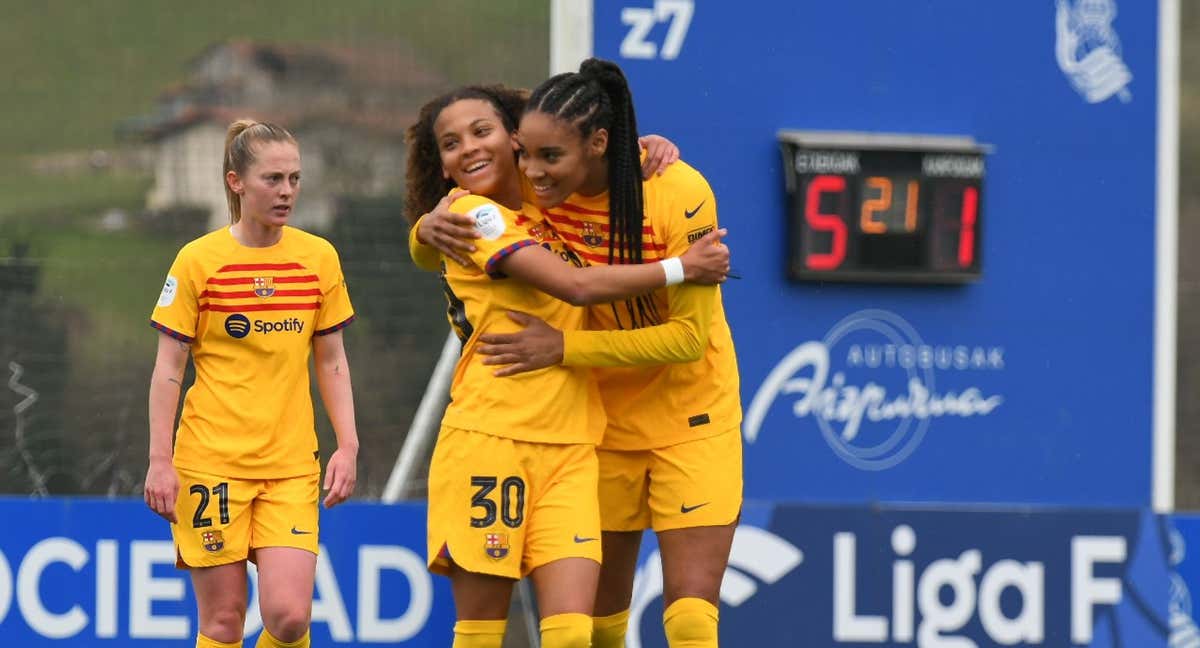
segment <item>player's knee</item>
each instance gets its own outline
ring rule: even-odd
[[[589,615],[577,613],[565,613],[547,617],[541,620],[541,644],[543,648],[587,648],[591,647],[592,631],[592,619]]]
[[[264,627],[269,630],[272,635],[284,643],[298,641],[308,630],[310,622],[310,608],[290,606],[273,611],[269,616],[264,613]]]
[[[199,630],[201,634],[217,641],[227,643],[234,642],[242,638],[245,618],[245,605],[230,604],[216,607],[207,613],[205,618],[200,620],[200,626]]]
[[[694,564],[690,570],[684,570],[676,569],[664,574],[664,597],[668,600],[676,601],[688,598],[714,600],[719,596],[720,588],[726,566],[722,563],[716,564]]]

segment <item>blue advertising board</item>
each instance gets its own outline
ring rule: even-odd
[[[32,648],[49,645],[190,647],[195,645],[196,622],[194,594],[186,571],[175,569],[176,554],[167,523],[151,513],[143,502],[82,499],[25,500],[0,498],[0,517],[7,521],[0,543],[0,645]],[[312,634],[313,645],[363,646],[380,645],[445,646],[451,644],[454,613],[448,580],[429,575],[425,562],[425,504],[384,505],[344,504],[321,515],[321,548],[314,591]],[[262,625],[252,578],[245,644],[251,646]]]
[[[669,135],[714,187],[740,279],[726,283],[722,294],[740,358],[747,496],[773,500],[1016,503],[1133,507],[1170,504],[1172,442],[1173,344],[1155,324],[1173,305],[1173,221],[1163,222],[1162,182],[1173,182],[1159,138],[1160,3],[1125,0],[1049,0],[1017,3],[944,0],[731,3],[684,0],[597,0],[591,8],[592,54],[619,62],[633,86],[640,131]],[[780,131],[966,137],[985,150],[979,206],[979,277],[953,285],[797,281],[788,277],[790,216]]]
[[[748,504],[736,534],[721,593],[721,645],[895,646],[971,648],[1002,645],[1166,648],[1200,645],[1187,594],[1187,585],[1180,576],[1178,545],[1170,517],[1137,510],[980,510],[901,507],[850,507]],[[648,536],[634,588],[628,648],[664,648],[661,568],[652,536]]]
[[[1200,633],[1192,612],[1190,592],[1200,588],[1200,561],[1188,557],[1186,548],[1200,546],[1200,516],[1158,516],[1142,509],[969,508],[774,504],[750,501],[743,510],[721,589],[721,631],[723,645],[917,646],[961,648],[992,645],[1187,648],[1200,645]],[[174,550],[165,524],[135,500],[0,499],[0,515],[10,522],[0,540],[0,646],[61,646],[194,646],[195,602],[187,574],[174,568]],[[449,646],[454,613],[447,580],[427,574],[423,554],[426,509],[423,504],[384,505],[355,503],[322,512],[322,552],[313,596],[313,645],[360,646],[380,645]],[[664,647],[661,564],[653,535],[647,533],[633,590],[628,648]],[[252,577],[246,636],[250,646],[261,627]]]

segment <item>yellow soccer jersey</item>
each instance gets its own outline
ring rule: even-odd
[[[196,377],[186,396],[175,442],[174,465],[194,471],[247,479],[273,479],[319,473],[308,365],[313,336],[332,333],[355,319],[337,253],[325,239],[285,226],[280,242],[265,248],[246,247],[238,243],[226,227],[184,245],[173,264],[151,318],[151,326],[190,345]]]
[[[597,443],[604,428],[604,416],[589,369],[556,366],[501,379],[492,375],[496,367],[482,364],[483,357],[477,353],[478,338],[483,332],[499,333],[517,331],[520,327],[507,316],[506,311],[520,311],[536,316],[562,331],[581,328],[585,309],[572,306],[498,272],[494,266],[504,257],[526,246],[540,245],[560,255],[565,262],[582,265],[553,230],[540,219],[534,206],[525,204],[521,212],[511,211],[482,197],[471,195],[456,200],[450,208],[473,217],[483,237],[473,241],[477,250],[469,255],[474,264],[469,268],[443,258],[443,286],[448,302],[448,319],[464,345],[451,385],[451,401],[443,419],[443,425],[529,442],[556,443]]]
[[[653,291],[647,302],[625,301],[588,307],[587,331],[564,331],[564,365],[604,367],[595,370],[608,421],[601,447],[616,450],[644,450],[709,437],[739,426],[741,419],[738,369],[730,330],[726,321],[718,287],[682,284]],[[643,259],[646,263],[683,254],[691,243],[717,227],[716,199],[701,173],[679,161],[643,183],[646,218],[643,237]],[[609,234],[608,193],[590,197],[573,195],[560,206],[541,212],[586,263],[607,263]],[[679,363],[680,351],[690,343],[704,343],[700,360]]]

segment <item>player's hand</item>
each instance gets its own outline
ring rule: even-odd
[[[323,501],[325,507],[330,508],[348,499],[353,493],[356,485],[357,467],[357,451],[339,447],[332,455],[326,465],[325,478],[323,487],[328,492]]]
[[[717,284],[725,281],[730,271],[730,257],[729,248],[722,242],[722,238],[727,234],[727,230],[723,228],[708,233],[691,245],[687,251],[680,257],[684,270],[685,281],[698,284]]]
[[[639,144],[647,153],[642,165],[643,178],[648,179],[656,173],[661,175],[667,167],[680,159],[680,150],[673,142],[661,136],[651,134],[639,138]]]
[[[550,326],[537,317],[525,313],[509,311],[507,316],[525,328],[515,333],[491,334],[480,335],[479,353],[486,356],[482,363],[486,365],[507,365],[493,372],[498,377],[509,376],[560,364],[563,357],[563,335],[561,331]]]
[[[474,228],[474,221],[467,216],[450,211],[450,205],[456,200],[471,193],[467,190],[459,189],[442,198],[430,213],[423,216],[417,226],[417,238],[420,243],[433,247],[465,267],[471,264],[465,254],[476,250],[472,240],[481,236]]]
[[[144,499],[147,504],[154,512],[173,524],[178,522],[175,507],[180,487],[178,476],[170,459],[151,459],[144,485]]]

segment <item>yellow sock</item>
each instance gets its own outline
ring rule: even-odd
[[[454,627],[454,640],[451,648],[501,648],[505,631],[506,620],[459,620]]]
[[[264,627],[255,645],[255,648],[310,648],[311,644],[310,636],[310,632],[306,630],[305,634],[300,638],[292,642],[283,642],[275,637]]]
[[[578,613],[564,613],[543,618],[540,623],[542,648],[590,648],[593,628],[591,615]]]
[[[242,648],[242,639],[235,642],[227,643],[220,642],[205,636],[202,634],[197,634],[196,648]]]
[[[592,648],[624,648],[630,611],[627,609],[612,615],[593,618]]]
[[[704,599],[688,597],[676,600],[664,612],[664,628],[670,648],[718,648],[718,609]]]

